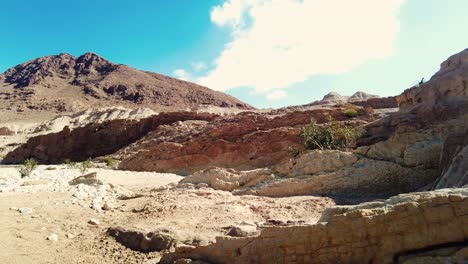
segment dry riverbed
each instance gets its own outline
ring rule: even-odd
[[[176,184],[182,177],[172,174],[120,171],[105,169],[92,169],[88,172],[96,172],[96,181],[70,185],[69,182],[83,174],[78,170],[63,166],[39,166],[30,177],[21,178],[17,167],[1,166],[0,171],[0,256],[2,263],[158,263],[161,252],[143,253],[129,249],[107,234],[109,228],[123,227],[130,230],[139,230],[145,232],[161,231],[175,239],[177,245],[184,244],[198,245],[210,243],[218,236],[225,235],[234,226],[251,226],[250,230],[255,230],[268,223],[283,223],[292,222],[314,223],[325,208],[335,204],[330,198],[304,196],[284,198],[271,198],[252,196],[233,196],[230,192],[217,191],[207,188],[198,189],[176,188]]]

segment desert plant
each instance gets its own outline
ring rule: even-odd
[[[357,110],[353,109],[345,109],[347,110],[343,111],[343,114],[349,118],[354,118],[358,116],[358,114]]]
[[[354,127],[342,125],[341,123],[332,120],[322,125],[317,124],[316,120],[311,120],[310,124],[303,128],[302,132],[300,134],[304,141],[304,145],[306,149],[319,149],[323,150],[328,149],[335,149],[346,148],[351,147],[355,145],[357,140],[363,135],[364,131],[363,127]]]
[[[64,162],[65,165],[72,169],[76,168],[77,166],[76,162],[74,162],[69,159],[65,159]]]
[[[21,177],[29,177],[34,169],[37,167],[37,161],[31,158],[25,160],[24,163],[23,167],[21,167],[19,171],[21,175]]]
[[[116,162],[112,157],[105,157],[104,159],[104,163],[105,162],[107,167],[115,167],[113,166],[117,163]]]
[[[81,163],[80,162],[79,168],[81,173],[83,174],[87,172],[92,166],[91,160],[89,157],[87,160]]]

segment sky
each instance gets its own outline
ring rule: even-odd
[[[332,90],[347,96],[359,91],[385,96],[397,95],[423,78],[428,79],[438,70],[441,62],[468,47],[468,15],[468,0],[214,0],[86,0],[74,1],[52,0],[0,0],[0,23],[2,27],[0,38],[0,72],[34,58],[65,52],[77,56],[87,52],[94,52],[115,63],[122,63],[138,69],[156,72],[193,82],[230,94],[258,108],[274,108],[308,103],[321,98]]]

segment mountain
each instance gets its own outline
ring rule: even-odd
[[[206,106],[227,107],[246,109],[254,109],[251,106],[233,97],[196,84],[180,80],[159,74],[135,69],[125,65],[112,63],[94,53],[87,53],[77,57],[63,53],[58,55],[41,57],[13,67],[0,75],[0,110],[23,112],[28,110],[65,112],[82,110],[96,106],[104,106],[149,107],[156,111],[162,111],[195,109]]]
[[[339,93],[332,91],[325,95],[322,100],[315,102],[311,104],[334,104],[338,103],[355,102],[365,101],[374,98],[381,98],[377,95],[374,95],[359,91],[355,93],[351,96],[344,96],[339,94]]]

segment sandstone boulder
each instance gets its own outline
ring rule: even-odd
[[[149,252],[166,250],[175,245],[175,241],[170,235],[160,232],[152,233],[154,232],[146,233],[135,230],[128,230],[124,228],[116,227],[118,228],[109,228],[107,232],[110,236],[114,237],[118,242],[127,247],[133,250],[144,252]]]
[[[333,172],[345,167],[349,166],[355,163],[358,159],[357,155],[350,152],[344,152],[336,150],[313,150],[297,157],[292,158],[285,162],[273,166],[273,169],[280,174],[287,177],[293,177],[316,174],[318,173]]]
[[[207,184],[207,186],[217,190],[231,191],[242,188],[252,187],[258,184],[275,178],[270,169],[259,169],[250,171],[246,171],[238,172],[232,169],[210,168],[205,170],[197,172],[186,177],[180,181],[179,185],[190,183],[196,185]]]

